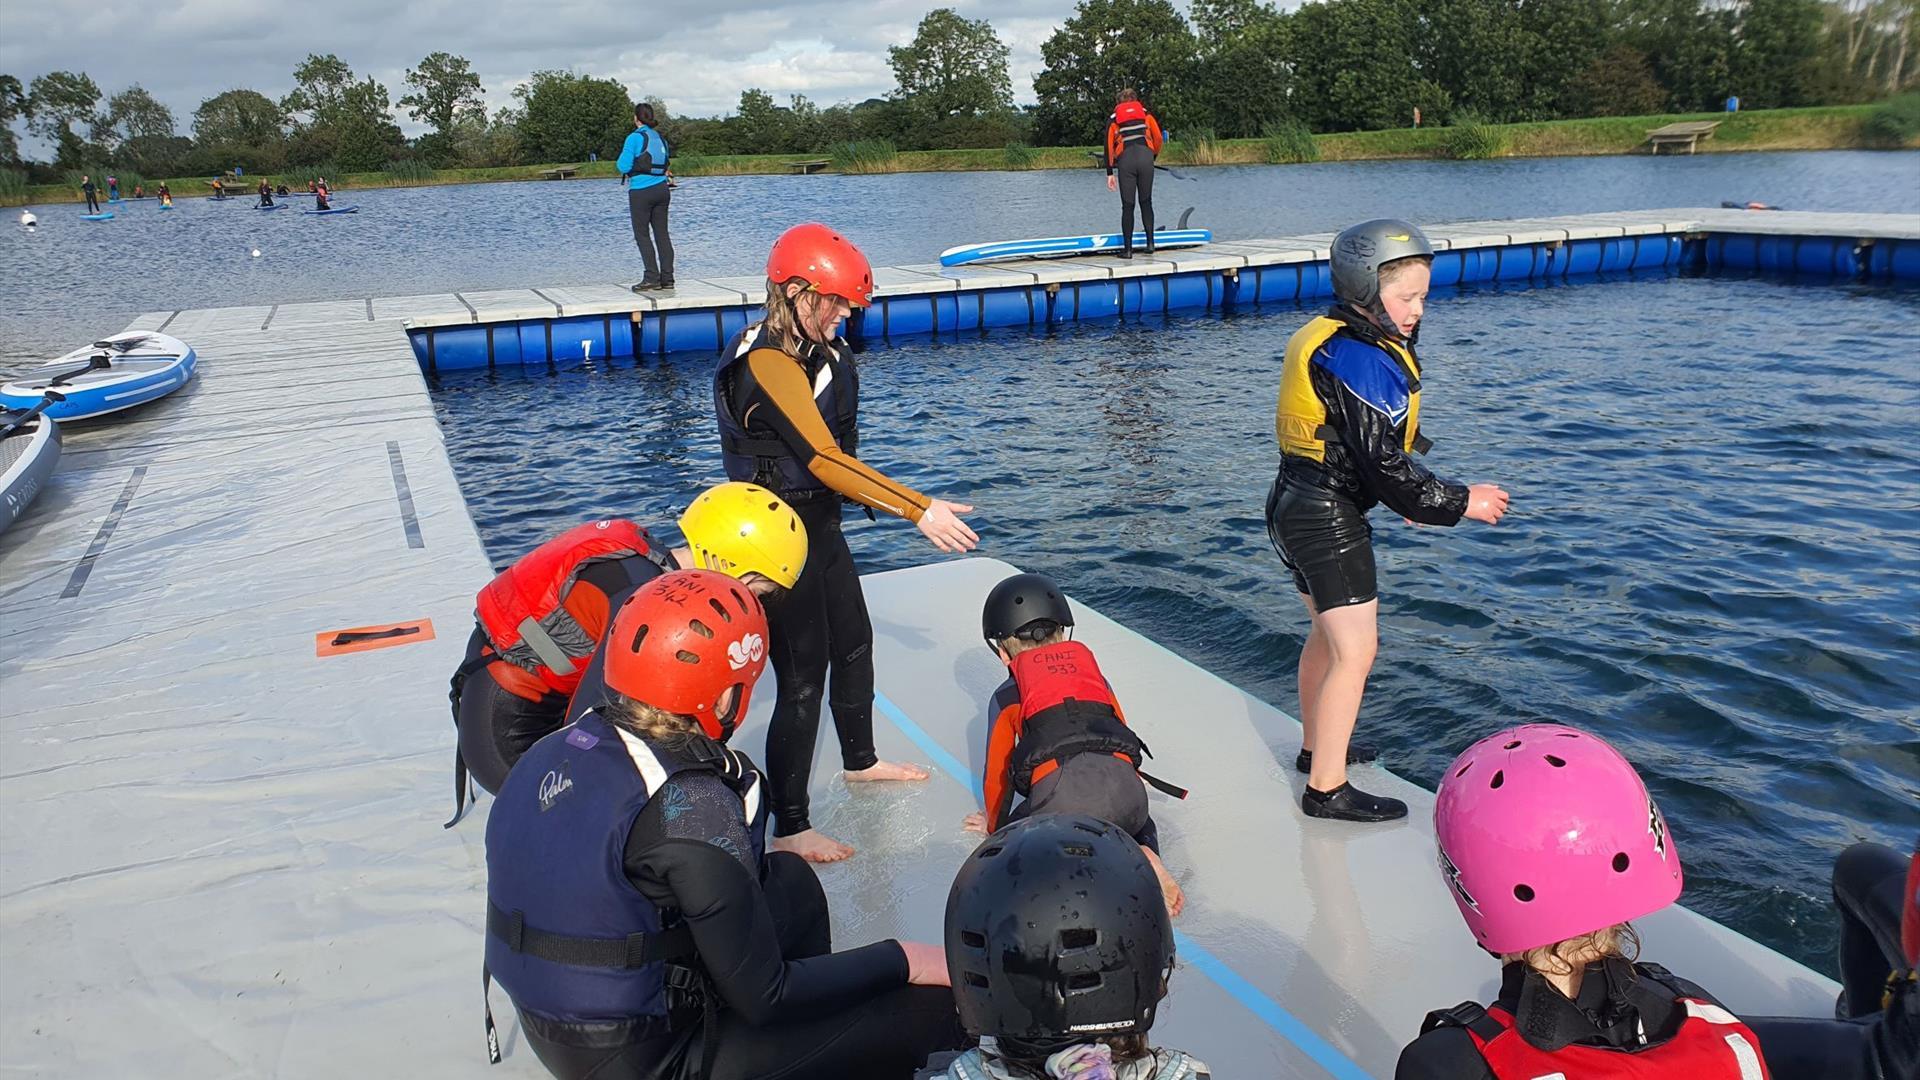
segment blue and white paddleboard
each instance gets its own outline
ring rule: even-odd
[[[941,266],[952,266],[997,259],[1048,257],[1106,253],[1123,249],[1127,246],[1121,233],[1045,238],[964,245],[946,250],[940,257]],[[1190,247],[1209,243],[1212,238],[1211,230],[1203,229],[1173,229],[1159,231],[1153,237],[1156,248]],[[1148,233],[1135,231],[1133,245],[1137,252],[1145,248]]]
[[[340,207],[334,207],[324,210],[311,209],[303,210],[303,214],[316,216],[352,213],[357,212],[357,205],[351,205]]]
[[[263,211],[268,211],[286,208],[287,204],[281,203],[276,203],[271,205],[260,205],[256,204],[255,209]]]
[[[0,409],[0,532],[4,530],[25,512],[28,505],[46,484],[60,456],[61,440],[58,422],[44,415],[29,417],[21,411]]]
[[[115,215],[113,211],[105,211],[95,214],[81,214],[82,220],[93,222],[107,221],[113,219]]]
[[[20,378],[0,386],[0,408],[30,408],[39,403],[50,387],[66,397],[48,407],[43,414],[62,421],[95,417],[149,402],[175,391],[192,377],[198,359],[194,350],[179,339],[153,332],[138,331],[121,333],[73,351],[23,374]],[[88,369],[89,362],[103,355],[106,361]],[[71,375],[55,387],[52,382],[61,375]]]

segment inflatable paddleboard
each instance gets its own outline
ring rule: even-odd
[[[27,420],[20,427],[0,436],[0,532],[4,531],[20,516],[46,483],[58,460],[61,448],[59,427],[56,421],[42,413]],[[24,410],[0,410],[0,432],[9,428],[24,415]]]
[[[0,408],[30,408],[39,403],[56,377],[72,375],[54,388],[66,398],[49,406],[44,414],[63,421],[100,416],[145,403],[173,392],[191,379],[198,359],[193,349],[176,338],[156,332],[125,332],[72,351],[0,387]]]
[[[334,207],[324,210],[311,209],[303,210],[303,214],[317,216],[336,214],[356,213],[358,208],[356,204],[342,207]]]
[[[170,210],[174,209],[174,205],[170,203],[163,203],[156,208],[159,210]]]
[[[115,217],[114,212],[110,211],[105,211],[95,214],[81,214],[82,220],[95,222],[111,220]]]
[[[286,208],[287,204],[281,203],[274,203],[276,204],[262,206],[257,204],[254,208],[261,211],[271,211]]]
[[[1123,250],[1126,246],[1123,234],[1114,233],[981,243],[950,248],[940,255],[941,266],[952,266],[999,259],[1055,257],[1106,253]],[[1212,240],[1211,230],[1203,229],[1174,229],[1158,231],[1153,238],[1156,248],[1182,248],[1206,244]],[[1132,244],[1137,253],[1145,248],[1148,235],[1145,231],[1135,231]]]

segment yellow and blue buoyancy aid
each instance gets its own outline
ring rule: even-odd
[[[1388,417],[1401,434],[1401,445],[1406,452],[1424,454],[1432,443],[1419,433],[1420,385],[1418,362],[1409,347],[1385,338],[1366,340],[1347,332],[1347,322],[1320,315],[1294,333],[1286,346],[1276,412],[1275,431],[1281,453],[1324,463],[1327,442],[1339,436],[1327,423],[1327,408],[1313,388],[1310,365],[1317,363],[1334,375],[1361,400]]]

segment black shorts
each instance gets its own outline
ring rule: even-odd
[[[1283,475],[1276,478],[1267,503],[1267,522],[1270,539],[1285,564],[1292,572],[1297,591],[1310,597],[1317,611],[1366,603],[1377,598],[1376,566],[1371,541],[1371,528],[1365,515],[1353,502],[1316,486],[1292,482]]]

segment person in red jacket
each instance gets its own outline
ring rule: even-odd
[[[585,523],[551,539],[500,572],[476,597],[476,624],[465,659],[452,679],[451,696],[457,728],[455,822],[465,806],[468,772],[489,794],[499,791],[513,765],[529,746],[568,721],[569,697],[582,697],[581,710],[595,705],[601,679],[599,648],[612,614],[637,587],[667,571],[695,567],[719,571],[744,582],[756,595],[773,596],[793,586],[807,560],[807,537],[794,510],[766,488],[730,482],[704,491],[678,520],[686,545],[670,550],[632,521],[613,519]]]
[[[964,828],[990,834],[1015,821],[1037,815],[1084,814],[1115,824],[1141,845],[1156,875],[1170,915],[1178,915],[1184,906],[1183,892],[1159,858],[1157,829],[1149,813],[1145,783],[1183,799],[1186,791],[1143,776],[1139,768],[1149,752],[1144,741],[1128,727],[1120,706],[1087,645],[1068,639],[1074,616],[1064,596],[1050,579],[1038,574],[1018,574],[1003,581],[990,592],[983,611],[983,635],[1011,675],[992,695],[983,786],[985,808],[967,817]]]
[[[1155,160],[1163,144],[1163,134],[1157,119],[1141,105],[1135,90],[1121,91],[1107,131],[1105,164],[1109,191],[1117,190],[1121,196],[1123,248],[1120,258],[1131,259],[1134,245],[1133,221],[1136,199],[1140,208],[1146,254],[1154,253],[1154,216],[1152,194]]]

